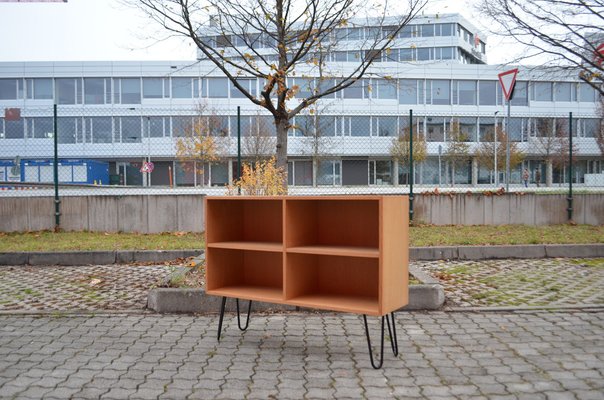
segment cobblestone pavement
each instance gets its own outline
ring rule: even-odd
[[[448,306],[536,306],[551,305],[555,306],[589,304],[604,305],[604,259],[521,259],[517,260],[446,261],[414,262],[414,265],[436,277],[444,287]]]
[[[0,266],[0,311],[22,310],[29,311],[47,311],[82,310],[86,311],[109,310],[143,309],[146,305],[148,290],[172,271],[168,266],[146,266],[110,265],[103,266]]]
[[[467,312],[397,313],[397,326],[400,354],[395,358],[386,342],[384,368],[374,371],[369,364],[365,335],[361,317],[346,314],[332,315],[254,315],[246,332],[239,332],[234,315],[226,315],[222,342],[216,342],[217,317],[138,315],[73,316],[65,317],[0,316],[0,398],[33,399],[49,398],[168,399],[236,399],[367,398],[486,399],[604,399],[604,313],[603,309],[589,311],[478,313]],[[377,338],[378,318],[370,318],[371,333]]]
[[[553,259],[521,260],[446,261],[417,261],[412,264],[429,273],[439,280],[445,288],[448,306],[519,306],[604,304],[604,259]],[[111,310],[142,310],[146,305],[147,294],[149,289],[170,273],[172,267],[166,266],[109,265],[105,266],[78,266],[74,267],[58,266],[0,266],[0,312],[21,311],[55,311],[78,310],[88,311]]]

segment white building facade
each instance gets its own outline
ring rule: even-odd
[[[0,117],[0,161],[50,159],[53,153],[53,104],[57,104],[59,157],[63,159],[90,159],[109,163],[110,184],[141,186],[223,186],[231,181],[237,168],[237,107],[241,109],[241,132],[243,136],[243,159],[253,159],[260,150],[253,148],[259,130],[266,134],[268,145],[275,138],[271,116],[252,105],[209,61],[199,60],[195,62],[0,62],[0,109],[19,109],[20,118]],[[427,158],[415,166],[414,182],[419,185],[491,185],[504,180],[503,171],[493,171],[481,165],[475,155],[481,143],[487,140],[497,126],[505,123],[506,106],[497,75],[513,67],[486,64],[485,43],[475,28],[460,15],[418,18],[401,32],[391,48],[371,69],[365,78],[346,89],[318,102],[312,112],[305,112],[294,119],[288,142],[289,182],[291,186],[341,186],[404,185],[409,183],[408,167],[392,159],[391,150],[393,142],[410,124],[410,109],[413,113],[412,127],[426,140]],[[529,169],[533,181],[537,170],[544,185],[568,181],[563,163],[556,163],[552,148],[545,148],[541,138],[560,135],[568,130],[570,112],[573,116],[572,129],[575,162],[573,182],[583,184],[585,175],[604,172],[604,158],[595,138],[601,123],[598,111],[599,94],[575,75],[562,75],[520,67],[507,130],[510,138],[524,155],[524,161],[513,169],[510,182],[520,183],[523,169]],[[177,158],[175,143],[199,117],[218,121],[215,135],[221,143],[221,160],[214,163],[184,162]],[[330,53],[328,63],[343,75],[350,71],[359,55],[359,42],[376,29],[387,35],[389,26],[350,26],[335,33],[338,48]],[[451,129],[455,124],[466,134],[470,155],[464,163],[452,169],[446,157]],[[291,101],[293,106],[319,81],[301,66],[298,76],[290,78],[289,85],[298,85],[301,89]],[[241,76],[241,80],[252,93],[259,94],[265,82]],[[156,168],[149,174],[139,171],[144,160],[152,160]],[[218,47],[225,38],[210,37]]]

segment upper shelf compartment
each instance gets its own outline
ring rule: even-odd
[[[286,217],[287,221],[286,244],[287,248],[298,248],[312,246],[355,247],[369,249],[379,249],[379,199],[374,198],[360,199],[300,199],[286,200]]]
[[[207,240],[208,245],[229,242],[239,242],[275,244],[283,245],[283,202],[279,199],[240,199],[226,200],[222,198],[207,198],[206,220]]]

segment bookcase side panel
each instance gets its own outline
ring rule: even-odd
[[[394,311],[408,303],[408,273],[409,251],[409,202],[407,196],[385,196],[382,200],[381,227],[381,269],[380,273],[381,303],[381,313],[385,314]]]

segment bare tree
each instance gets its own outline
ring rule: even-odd
[[[406,175],[410,174],[408,168],[411,155],[410,149],[412,148],[413,164],[421,163],[427,159],[427,147],[425,137],[424,135],[417,132],[413,132],[413,145],[411,148],[410,139],[410,130],[408,125],[400,129],[399,136],[392,139],[389,151],[393,159],[399,162],[404,171],[406,168]],[[411,182],[409,178],[407,182]]]
[[[406,11],[392,10],[388,2],[378,5],[360,0],[309,0],[305,2],[294,2],[290,0],[209,0],[204,2],[191,0],[125,0],[138,8],[172,34],[183,35],[191,39],[206,60],[214,64],[247,99],[270,112],[275,122],[277,167],[287,170],[287,133],[293,117],[322,98],[333,94],[353,84],[370,72],[370,67],[389,48],[401,29],[423,9],[428,0],[407,0],[396,4],[406,3]],[[340,70],[330,70],[325,55],[333,50],[332,43],[337,43],[343,28],[354,28],[353,16],[375,14],[368,24],[372,27],[361,31],[365,33],[358,59],[350,64],[345,73]],[[296,94],[297,89],[292,85],[291,77],[305,75],[310,76],[321,76],[310,94],[295,102],[290,102]],[[244,77],[256,78],[265,83],[258,94],[239,81]],[[387,16],[391,12],[399,13],[399,17]]]
[[[602,95],[604,95],[604,65],[604,50],[598,47],[604,43],[604,0],[480,0],[477,6],[479,12],[489,17],[489,26],[492,33],[505,37],[510,37],[528,48],[519,59],[529,60],[535,57],[548,56],[547,65],[557,68],[569,68],[578,72],[581,79],[589,84]]]
[[[604,97],[600,97],[598,108],[598,113],[599,119],[598,128],[596,131],[596,141],[601,153],[604,157]]]
[[[568,135],[568,125],[564,120],[560,119],[555,120],[551,118],[536,118],[532,125],[533,135],[529,140],[532,150],[546,162],[546,185],[551,187],[552,181],[552,167],[564,168],[565,163],[564,159],[568,160],[570,148],[570,141]],[[573,152],[577,152],[576,144],[573,144]]]
[[[185,125],[181,130],[174,132],[176,156],[186,170],[196,171],[200,175],[204,176],[206,163],[214,163],[220,160],[222,154],[224,154],[229,146],[228,132],[223,119],[219,116],[205,104],[201,104],[197,106],[197,115],[191,118],[191,122]],[[194,167],[198,162],[201,168]]]
[[[266,116],[257,115],[251,117],[251,122],[247,128],[246,132],[242,132],[243,137],[242,144],[242,152],[246,158],[253,161],[254,163],[260,161],[268,159],[274,155],[276,138],[273,133],[274,131],[274,127],[272,121],[268,120]]]
[[[444,157],[449,163],[451,167],[451,175],[452,177],[451,182],[452,186],[455,186],[455,173],[456,167],[465,165],[470,158],[470,151],[469,138],[466,132],[464,132],[458,119],[454,119],[451,123],[450,130],[447,140],[447,148],[444,153]]]
[[[506,167],[506,154],[507,133],[498,125],[497,130],[496,143],[494,140],[494,127],[487,131],[484,137],[481,141],[476,151],[476,157],[479,164],[480,165],[491,171],[495,171],[495,153],[497,153],[497,171],[505,171]],[[523,161],[525,156],[519,148],[518,143],[510,140],[510,169],[512,170]]]

